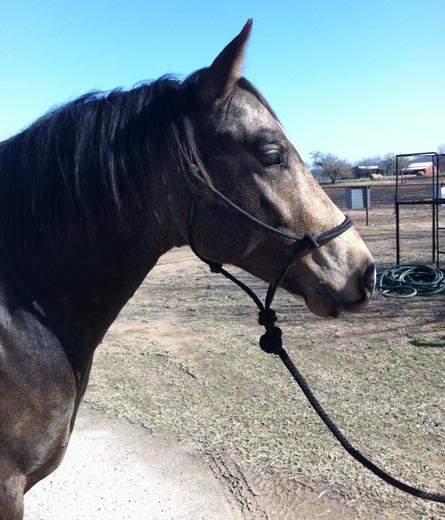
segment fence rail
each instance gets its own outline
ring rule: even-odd
[[[429,180],[425,182],[413,182],[399,183],[398,190],[398,199],[402,201],[406,201],[429,200],[433,198],[433,189],[431,181]],[[383,207],[394,206],[394,201],[396,194],[396,185],[393,181],[392,183],[375,183],[369,184],[371,193],[370,196],[371,203],[369,208],[378,207]],[[346,204],[347,197],[346,196],[347,189],[353,187],[353,188],[368,185],[363,183],[357,184],[346,184],[330,185],[323,184],[322,188],[336,205],[342,209],[347,209]]]
[[[322,184],[322,188],[336,205],[344,212],[350,214],[354,221],[355,226],[368,245],[378,264],[382,266],[394,265],[396,261],[396,229],[395,206],[396,186],[395,182],[362,182],[360,183],[344,183],[333,185]],[[432,219],[432,205],[422,204],[400,206],[400,263],[412,262],[430,264],[434,262],[432,247],[433,236]],[[398,185],[398,201],[424,201],[433,199],[433,186],[430,178],[420,179],[412,178]],[[351,209],[347,207],[347,188],[364,186],[370,186],[369,226],[366,225],[366,213],[364,209]],[[439,218],[444,226],[439,242],[445,245],[445,207],[439,207]],[[445,254],[442,258],[445,264]]]

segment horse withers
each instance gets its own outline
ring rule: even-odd
[[[181,82],[168,76],[128,91],[89,94],[43,116],[28,129],[0,144],[0,520],[23,519],[23,494],[58,466],[66,449],[81,399],[85,391],[95,350],[114,319],[162,254],[173,247],[187,245],[190,199],[195,203],[194,240],[201,254],[216,262],[234,264],[268,282],[274,281],[294,246],[286,237],[256,225],[222,203],[210,188],[218,190],[240,207],[271,227],[301,236],[309,232],[320,234],[339,225],[345,219],[309,173],[270,106],[240,71],[251,28],[251,20],[210,65]],[[374,265],[370,253],[355,230],[351,228],[319,248],[305,250],[294,259],[281,282],[281,286],[304,299],[313,312],[325,317],[360,308],[370,298],[374,283]],[[197,182],[196,171],[206,182]]]

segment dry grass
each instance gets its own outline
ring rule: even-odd
[[[176,250],[165,256],[127,306],[98,351],[86,400],[88,405],[143,425],[154,433],[171,432],[198,442],[204,454],[214,458],[229,456],[251,481],[288,489],[323,491],[346,504],[345,518],[371,518],[438,519],[445,516],[445,507],[420,501],[394,491],[359,466],[342,450],[311,409],[277,358],[263,354],[256,344],[261,331],[256,322],[256,313],[244,294],[224,280],[211,274],[185,250]],[[378,464],[411,484],[438,491],[445,488],[445,463],[443,449],[445,438],[445,335],[442,326],[445,296],[401,301],[376,297],[363,313],[332,320],[318,318],[309,313],[303,303],[281,292],[275,305],[284,334],[285,345],[323,405],[354,444]],[[390,226],[372,226],[362,231],[385,265],[391,263]],[[243,278],[260,291],[265,289],[261,283],[244,274]]]

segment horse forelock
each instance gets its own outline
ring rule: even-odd
[[[195,139],[195,131],[191,126],[185,134],[188,144],[188,149],[189,161],[188,168],[202,176],[209,186],[213,187],[211,175],[207,169],[201,157],[200,151]],[[240,77],[236,84],[240,89],[248,92],[253,95],[256,100],[261,103],[281,127],[281,123],[277,115],[270,105],[255,86],[249,80],[244,77]],[[183,85],[193,92],[191,97],[195,102],[195,93],[201,88],[202,78],[207,69],[197,70],[185,79]],[[193,190],[193,181],[190,185]],[[189,176],[186,180],[190,180]],[[231,103],[225,103],[226,105]]]

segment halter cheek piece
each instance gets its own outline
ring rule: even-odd
[[[292,264],[299,255],[314,248],[318,248],[345,232],[352,226],[352,219],[347,215],[344,221],[339,225],[324,233],[317,235],[310,233],[300,237],[292,233],[275,228],[258,219],[240,207],[208,183],[194,171],[191,171],[192,176],[207,187],[217,198],[234,211],[263,229],[294,242],[295,246],[283,268],[279,273],[274,282],[269,285],[264,304],[250,288],[224,269],[221,263],[214,262],[206,258],[198,252],[194,240],[193,228],[195,213],[194,195],[191,196],[188,229],[188,239],[190,247],[196,256],[210,267],[211,272],[221,274],[236,284],[249,295],[259,309],[259,324],[265,327],[266,332],[260,339],[260,345],[264,352],[278,354],[282,348],[281,329],[275,325],[277,319],[275,311],[271,307],[272,302],[279,284]]]

